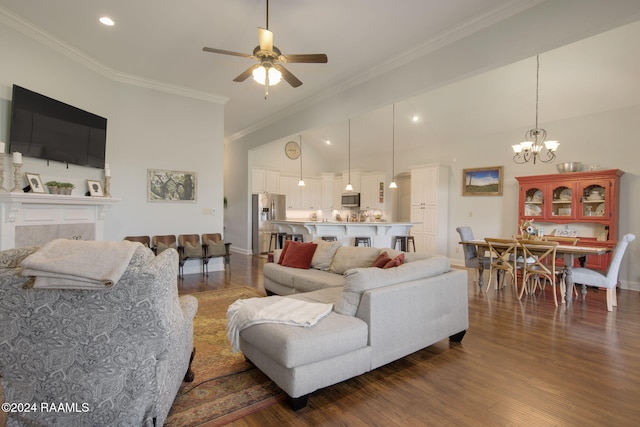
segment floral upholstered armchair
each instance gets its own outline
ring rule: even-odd
[[[197,300],[191,296],[178,297],[177,286],[178,253],[172,249],[155,256],[151,250],[139,244],[120,280],[111,287],[93,290],[25,288],[30,278],[21,276],[21,262],[37,248],[12,249],[0,252],[0,365],[4,402],[14,404],[8,414],[8,426],[147,426],[163,424],[183,379],[193,380],[190,364],[193,352],[193,320],[197,307]]]

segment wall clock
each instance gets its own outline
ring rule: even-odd
[[[298,143],[294,141],[290,141],[286,143],[285,148],[285,152],[288,158],[289,158],[293,160],[297,159],[300,155],[300,147]]]

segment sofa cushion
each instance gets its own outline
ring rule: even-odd
[[[438,255],[426,259],[404,264],[399,267],[381,270],[377,268],[358,268],[347,271],[344,275],[345,283],[341,299],[335,304],[334,309],[337,313],[354,316],[357,311],[362,293],[368,290],[429,277],[441,274],[450,270],[450,262],[447,257]]]
[[[332,287],[340,287],[344,285],[344,280],[343,276],[324,271],[312,269],[308,270],[302,269],[295,269],[272,263],[265,263],[263,269],[263,273],[264,277],[283,286],[294,289],[298,292],[307,292],[316,290],[321,288]]]
[[[338,274],[343,274],[348,270],[354,268],[370,267],[379,255],[380,249],[373,247],[364,247],[342,246],[338,248],[329,271]]]
[[[278,363],[288,368],[297,367],[343,355],[367,346],[368,338],[368,328],[366,323],[357,317],[345,316],[332,312],[313,326],[308,328],[272,323],[258,324],[244,329],[240,334],[241,338]]]
[[[382,269],[386,269],[400,266],[400,265],[404,264],[405,257],[405,253],[401,253],[395,257],[387,262]]]
[[[299,242],[291,242],[285,254],[281,259],[281,265],[294,268],[305,269],[310,269],[312,259],[317,247],[317,244],[310,242],[305,243]]]
[[[312,259],[311,264],[311,268],[328,271],[330,267],[335,254],[338,249],[342,244],[338,241],[326,241],[320,239],[312,241],[318,245]]]

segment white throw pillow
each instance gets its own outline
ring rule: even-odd
[[[362,293],[369,290],[438,275],[450,270],[450,262],[448,258],[443,256],[435,256],[428,259],[415,261],[401,265],[397,267],[388,269],[370,268],[359,268],[350,270],[344,275],[345,279],[345,283],[341,299],[335,304],[334,311],[340,314],[354,316],[357,312]]]
[[[317,247],[312,259],[311,264],[311,268],[328,271],[331,265],[333,258],[341,244],[339,241],[325,241],[321,240],[314,240],[313,243],[317,243]]]
[[[341,246],[337,250],[330,267],[330,272],[338,274],[344,274],[347,270],[355,268],[371,267],[380,252],[380,248],[369,247]]]

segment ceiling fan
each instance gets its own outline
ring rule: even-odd
[[[295,88],[303,84],[300,80],[282,65],[284,63],[327,63],[328,59],[326,54],[291,54],[283,55],[279,49],[273,45],[273,32],[269,30],[269,1],[266,1],[266,28],[258,27],[258,33],[259,45],[255,47],[252,54],[247,54],[208,47],[203,47],[203,51],[228,55],[238,56],[257,60],[258,62],[239,75],[233,80],[236,82],[244,82],[249,76],[253,76],[254,80],[261,84],[265,84],[265,100],[268,95],[269,86],[279,83],[282,78]]]

